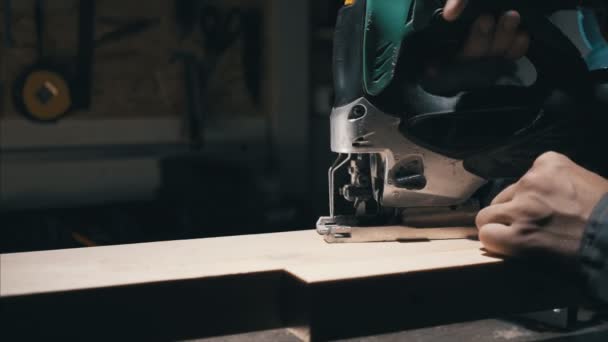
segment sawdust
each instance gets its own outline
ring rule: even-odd
[[[510,340],[529,336],[533,335],[532,334],[531,332],[518,327],[512,327],[508,329],[506,329],[496,330],[493,335],[495,340],[496,339]]]

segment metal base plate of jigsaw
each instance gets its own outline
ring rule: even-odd
[[[357,221],[355,217],[349,216],[337,216],[335,217],[321,217],[317,223],[317,232],[324,236],[324,240],[329,243],[351,243],[403,241],[401,242],[414,241],[458,239],[473,238],[477,238],[477,229],[474,227],[449,227],[427,228],[418,228],[399,225],[375,226],[356,226]]]
[[[391,219],[376,219],[364,216],[344,215],[327,216],[319,218],[316,225],[317,232],[324,237],[325,241],[329,243],[350,243],[373,242],[405,241],[438,240],[473,238],[478,237],[475,225],[475,218],[480,208],[477,200],[470,200],[458,206],[419,208],[403,208]]]

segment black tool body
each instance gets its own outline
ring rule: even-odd
[[[597,75],[592,77],[580,52],[565,34],[548,19],[548,15],[556,10],[575,8],[579,1],[472,0],[459,20],[451,24],[442,19],[443,1],[416,2],[413,17],[417,32],[407,37],[402,46],[393,81],[380,95],[372,96],[362,91],[363,95],[384,112],[402,118],[400,130],[408,139],[430,150],[455,159],[462,159],[467,170],[486,179],[504,178],[521,176],[539,155],[547,151],[558,151],[593,169],[601,169],[603,162],[596,152],[598,141],[597,125],[607,114],[605,92],[597,91],[601,85],[608,83],[608,77]],[[484,80],[483,73],[500,74],[502,69],[506,77],[511,71],[508,61],[488,58],[451,66],[464,71],[450,74],[443,81],[440,70],[436,82],[454,86],[429,87],[426,72],[428,61],[434,60],[441,65],[453,63],[454,57],[468,35],[473,21],[482,14],[499,15],[508,10],[518,10],[522,19],[522,27],[530,36],[531,42],[526,56],[536,70],[536,79],[532,85],[496,85],[493,80]],[[343,23],[349,19],[342,18]]]

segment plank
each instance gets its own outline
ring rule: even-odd
[[[524,265],[509,263],[488,255],[482,250],[479,242],[470,240],[450,240],[408,243],[328,244],[312,230],[305,231],[128,245],[0,255],[0,301],[3,321],[8,329],[3,329],[0,336],[36,338],[41,336],[65,339],[78,338],[85,334],[92,339],[183,339],[287,327],[300,327],[311,340],[322,340],[384,332],[504,314],[570,305],[578,300],[573,287],[563,284],[558,287],[552,275]],[[99,321],[113,329],[98,329]],[[63,322],[71,322],[69,330]]]
[[[450,240],[410,243],[327,244],[314,230],[293,232],[127,245],[0,255],[0,297],[129,285],[184,279],[189,279],[284,270],[308,284],[350,279],[498,262],[497,258],[484,255],[479,242],[468,240]]]

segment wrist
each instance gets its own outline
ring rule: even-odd
[[[584,278],[585,286],[587,291],[592,297],[596,298],[605,303],[608,303],[608,193],[606,193],[596,205],[585,228],[582,238],[578,254],[580,271]]]

